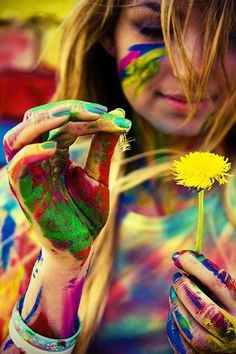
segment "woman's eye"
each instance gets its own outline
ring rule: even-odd
[[[161,27],[153,26],[147,26],[138,24],[136,25],[139,32],[140,33],[143,35],[156,39],[162,39],[163,37],[163,35]]]

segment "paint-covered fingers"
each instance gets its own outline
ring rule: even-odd
[[[202,255],[197,253],[193,251],[189,251],[185,250],[185,251],[176,252],[172,257],[174,262],[177,267],[184,271],[188,274],[194,277],[210,290],[214,295],[224,306],[232,315],[236,316],[236,281],[223,269]]]
[[[97,133],[101,133],[120,134],[126,132],[130,129],[131,123],[129,120],[124,118],[124,111],[121,109],[116,109],[115,111],[103,114],[95,121],[74,122],[70,122],[63,126],[59,128],[53,130],[49,133],[48,140],[57,140],[59,148],[63,148],[68,147],[73,144],[76,139],[80,136],[85,135],[92,135]]]
[[[179,354],[192,354],[196,353],[191,347],[185,340],[183,336],[181,334],[175,322],[171,311],[169,311],[168,316],[167,325],[166,330],[167,328],[167,337],[174,352],[174,353]]]
[[[62,116],[68,116],[69,114],[71,120],[77,121],[86,120],[96,120],[99,116],[107,111],[107,107],[104,106],[97,103],[93,103],[79,100],[71,99],[67,99],[69,100],[65,100],[54,102],[52,102],[32,108],[27,111],[24,116],[24,120],[30,120],[35,114],[50,115],[58,118]]]
[[[198,352],[203,353],[224,353],[225,348],[225,344],[211,334],[194,319],[193,317],[178,298],[174,288],[171,285],[169,297],[170,307],[174,321],[181,335],[190,345],[193,348]]]
[[[48,132],[65,124],[70,120],[74,120],[78,121],[85,120],[92,121],[98,119],[100,115],[106,112],[106,107],[91,103],[73,100],[64,101],[56,102],[30,109],[25,114],[23,122],[16,126],[5,135],[3,144],[4,144],[5,153],[7,161],[10,161],[17,151],[26,145],[45,140],[48,138]]]
[[[27,145],[38,141],[38,139],[42,134],[63,124],[69,119],[69,116],[64,116],[59,118],[55,118],[49,117],[45,115],[36,115],[35,118],[29,121],[25,121],[16,126],[7,133],[4,137],[3,144],[7,161],[10,161],[20,149]]]
[[[28,169],[29,165],[32,165],[49,159],[55,154],[56,150],[56,142],[46,142],[39,144],[34,144],[28,145],[21,149],[15,156],[9,164],[7,168],[7,171],[10,184],[13,191],[22,206],[22,198],[21,194],[19,190],[19,184],[20,186],[22,176],[27,175],[28,173]],[[25,184],[27,188],[30,188],[29,184]],[[40,178],[44,177],[41,174]],[[42,174],[42,171],[39,172]]]
[[[111,126],[116,125],[117,127],[114,126],[114,132],[118,133],[115,135],[108,133],[104,133],[98,132],[93,138],[90,149],[88,157],[86,162],[85,171],[87,175],[95,180],[100,182],[105,185],[108,185],[109,174],[111,159],[113,155],[117,142],[119,138],[119,134],[129,131],[131,124],[129,120],[124,118],[125,113],[122,109],[117,109],[109,113],[109,117],[104,118],[113,121],[114,119],[116,123],[110,122]]]
[[[187,275],[179,273],[174,274],[174,282],[173,286],[176,293],[179,299],[194,319],[201,326],[206,329],[209,333],[215,337],[220,341],[224,343],[225,351],[222,351],[222,353],[230,353],[236,351],[236,319],[221,307],[217,304],[198,287]]]

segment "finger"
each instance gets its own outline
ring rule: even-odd
[[[236,283],[234,279],[223,269],[206,258],[204,256],[193,251],[180,251],[182,252],[177,252],[173,255],[173,259],[176,266],[183,270],[187,273],[193,276],[197,279],[213,293],[219,300],[232,314],[236,315]]]
[[[45,116],[39,116],[33,120],[27,122],[23,122],[16,126],[7,133],[4,137],[3,144],[7,161],[10,161],[21,148],[35,141],[37,137],[41,135],[42,133],[47,131],[53,129],[62,124],[67,120],[68,120],[69,116],[65,116],[58,118],[53,118]]]
[[[48,140],[53,140],[58,142],[58,148],[63,148],[68,147],[74,143],[79,136],[86,135],[90,135],[98,133],[102,133],[119,134],[127,132],[130,127],[130,122],[126,119],[122,119],[118,116],[112,113],[108,113],[101,116],[94,122],[70,122],[58,128],[53,130],[49,132]]]
[[[114,135],[107,133],[97,133],[93,138],[87,160],[86,162],[85,171],[89,176],[105,185],[108,185],[109,174],[111,159],[113,155],[119,136],[118,134]],[[116,123],[121,129],[119,133],[126,132],[130,129],[131,125],[130,121],[124,118],[125,112],[121,109],[117,109],[109,113],[117,116]]]
[[[24,116],[24,120],[28,120],[31,119],[32,115],[36,113],[39,114],[50,114],[55,117],[60,117],[66,115],[70,115],[71,120],[79,121],[84,120],[95,120],[102,114],[107,113],[107,107],[99,104],[79,100],[69,99],[70,100],[65,100],[54,102],[52,102],[32,108],[27,111]]]
[[[226,350],[226,345],[218,339],[212,335],[197,322],[193,317],[187,310],[178,298],[176,292],[172,286],[170,289],[169,301],[174,320],[181,334],[190,345],[195,349],[202,353],[207,353],[210,349],[212,354],[214,352],[218,353],[222,353]]]
[[[174,321],[171,311],[169,311],[167,323],[167,337],[174,352],[180,354],[192,354],[196,353],[194,351],[181,335],[179,330],[177,326]]]
[[[236,320],[228,313],[211,300],[207,295],[205,295],[199,287],[191,281],[187,275],[179,273],[174,274],[174,285],[173,285],[178,297],[183,304],[189,312],[200,325],[204,327],[207,331],[220,340],[225,343],[236,344]]]
[[[56,102],[41,106],[36,107],[27,111],[24,118],[24,121],[9,131],[4,138],[4,147],[7,161],[11,160],[14,155],[18,151],[24,146],[35,142],[44,134],[66,123],[71,119],[84,120],[94,120],[99,119],[100,113],[104,113],[105,109],[100,108],[100,105],[92,104],[80,101],[72,100]]]
[[[47,160],[55,154],[56,150],[56,142],[44,142],[46,143],[28,145],[23,148],[16,154],[14,158],[9,164],[7,168],[7,171],[10,184],[13,191],[21,205],[24,202],[21,197],[21,193],[19,193],[19,186],[20,180],[25,173],[27,173],[27,168],[29,165]],[[27,184],[26,187],[27,189]]]

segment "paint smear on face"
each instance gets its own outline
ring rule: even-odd
[[[161,59],[163,59],[167,54],[164,42],[160,42],[162,43],[139,44],[132,46],[128,49],[128,54],[123,58],[121,60],[119,64],[119,72],[124,90],[133,85],[135,89],[134,94],[136,96],[140,94],[144,89],[147,82],[155,75],[159,72],[160,65]]]

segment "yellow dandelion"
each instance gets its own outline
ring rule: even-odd
[[[196,243],[196,251],[201,252],[202,245],[203,225],[204,196],[204,189],[210,189],[216,180],[220,185],[223,184],[228,183],[228,179],[231,175],[227,172],[231,169],[231,163],[227,161],[229,159],[217,154],[208,152],[191,152],[184,156],[180,157],[180,160],[175,160],[173,164],[172,170],[177,184],[182,185],[189,188],[192,188],[198,191],[198,200],[199,204],[198,213],[198,219]]]
[[[206,152],[193,152],[181,157],[179,161],[174,161],[173,168],[173,172],[177,183],[186,187],[193,188],[198,190],[205,189],[210,189],[215,181],[218,181],[219,184],[224,184],[228,182],[227,178],[231,175],[227,174],[231,167],[231,163],[229,163],[227,158],[225,159],[224,157],[214,153]]]

